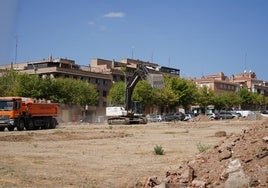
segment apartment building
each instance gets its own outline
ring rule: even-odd
[[[91,64],[87,66],[81,66],[76,64],[74,60],[63,58],[58,58],[54,59],[51,55],[49,58],[43,59],[39,61],[34,61],[22,63],[15,64],[5,65],[0,66],[0,70],[12,69],[23,73],[32,74],[36,74],[43,78],[47,77],[54,78],[60,78],[58,77],[77,79],[85,81],[94,85],[97,90],[99,94],[99,102],[97,106],[91,106],[81,107],[77,105],[71,107],[67,105],[62,105],[60,110],[61,116],[60,118],[64,121],[77,121],[82,118],[87,117],[87,121],[94,122],[100,122],[104,121],[105,117],[105,108],[109,105],[107,99],[108,94],[111,87],[113,83],[119,81],[123,81],[127,83],[136,69],[138,64],[143,64],[148,67],[149,71],[152,75],[157,76],[157,74],[167,74],[171,76],[180,76],[180,70],[172,68],[159,66],[158,64],[131,59],[122,59],[121,61],[109,60],[102,59],[96,58],[91,60]],[[151,83],[157,86],[161,82],[158,83],[156,78],[153,78],[154,82]],[[124,67],[124,72],[122,68],[122,67]]]
[[[230,82],[231,82],[235,83],[239,85],[239,87],[243,87],[248,89],[251,92],[257,93],[266,96],[268,96],[268,82],[266,81],[257,79],[257,76],[255,72],[249,71],[250,72],[245,71],[242,73],[234,75],[230,78]]]
[[[227,76],[223,75],[225,74],[221,72],[220,73],[213,75],[204,76],[199,79],[194,80],[199,87],[207,86],[206,87],[211,89],[217,93],[220,94],[226,92],[234,92],[238,89],[239,85],[239,84],[232,82],[231,83]]]
[[[256,73],[255,73],[251,71],[247,72],[245,71],[242,73],[238,73],[240,74],[233,75],[229,78],[226,76],[221,72],[217,74],[213,75],[204,76],[199,79],[194,80],[199,87],[206,86],[214,91],[219,94],[225,92],[234,92],[241,88],[246,88],[249,90],[248,91],[260,94],[264,96],[268,96],[268,82],[266,81],[257,79]]]

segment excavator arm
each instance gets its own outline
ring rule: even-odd
[[[132,104],[131,100],[132,94],[137,83],[141,80],[142,80],[146,79],[149,73],[147,67],[141,64],[138,64],[137,69],[134,73],[131,79],[127,85],[126,88],[125,104],[125,108],[127,111],[131,111],[132,109]]]

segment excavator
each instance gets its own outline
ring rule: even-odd
[[[131,101],[132,94],[136,85],[140,80],[147,80],[150,74],[148,69],[145,65],[141,64],[138,64],[136,69],[133,75],[130,80],[126,86],[125,95],[125,107],[106,107],[106,113],[108,124],[118,124],[119,122],[125,124],[147,124],[147,119],[144,115],[139,112],[139,103]],[[163,82],[163,78],[162,74],[156,74],[158,75],[158,79],[162,80],[162,84]]]

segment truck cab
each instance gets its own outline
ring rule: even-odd
[[[19,97],[1,97],[0,100],[0,131],[3,131],[5,127],[8,127],[8,129],[14,129],[16,122],[16,120],[23,110],[22,111],[22,106],[26,106],[24,105],[22,105],[22,99]]]

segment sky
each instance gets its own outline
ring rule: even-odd
[[[252,71],[256,73],[258,79],[268,81],[267,65],[268,49],[268,0],[262,0],[128,0],[0,0],[0,64],[17,63],[31,61],[38,61],[51,55],[55,58],[66,58],[74,60],[79,65],[89,66],[92,58],[96,58],[119,61],[125,58],[131,58],[151,62],[181,70],[181,77],[199,77],[222,72],[229,77],[245,71]]]

